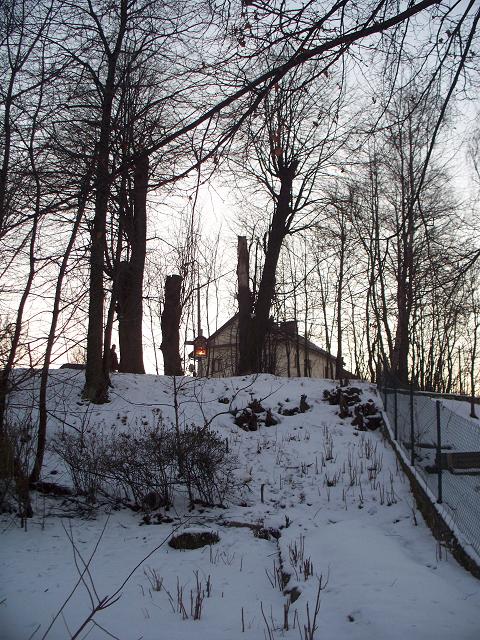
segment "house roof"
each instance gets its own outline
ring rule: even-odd
[[[213,333],[207,338],[208,342],[209,342],[218,336],[238,319],[238,313],[236,313]]]
[[[297,332],[293,333],[288,331],[277,325],[274,325],[277,334],[287,339],[295,339],[298,337],[301,345],[306,345],[307,349],[318,353],[331,360],[336,360],[335,356],[331,354],[314,343],[302,336]],[[238,313],[236,313],[212,334],[207,339],[209,343],[222,333],[238,319]]]

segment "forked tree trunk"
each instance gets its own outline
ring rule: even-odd
[[[118,321],[120,356],[119,371],[133,373],[145,373],[143,358],[143,334],[142,330],[143,310],[143,281],[146,251],[146,208],[148,185],[148,157],[140,159],[135,166],[133,198],[133,214],[129,223],[125,225],[130,248],[130,258],[128,262],[122,262],[119,266],[118,289]]]
[[[165,288],[165,299],[164,308],[161,317],[162,340],[161,349],[164,361],[164,374],[172,376],[183,375],[183,371],[181,359],[179,351],[180,339],[180,324],[182,308],[181,305],[181,293],[182,279],[180,275],[172,275],[166,277]]]
[[[109,373],[104,364],[103,341],[104,300],[105,296],[104,283],[104,259],[107,213],[112,180],[109,169],[110,148],[112,131],[112,115],[114,95],[116,87],[116,79],[117,65],[126,31],[128,4],[126,0],[120,0],[120,21],[114,49],[110,50],[107,43],[107,72],[103,87],[102,104],[99,137],[96,150],[95,193],[95,211],[91,235],[89,296],[87,345],[87,358],[83,396],[94,403],[108,402]]]
[[[251,330],[248,335],[248,349],[246,350],[245,369],[240,374],[261,372],[265,369],[264,352],[267,336],[270,326],[269,320],[271,307],[275,292],[277,266],[281,248],[289,227],[289,217],[291,213],[291,200],[293,180],[297,167],[297,162],[283,168],[279,174],[281,185],[276,208],[273,215],[268,236],[267,248],[263,270],[254,311],[254,315],[251,321]]]
[[[107,211],[111,182],[109,171],[109,149],[113,95],[114,69],[111,69],[109,75],[105,93],[100,134],[95,181],[95,212],[91,237],[88,325],[87,338],[87,357],[83,395],[87,399],[95,403],[103,403],[108,401],[108,393],[109,377],[103,361],[104,301],[105,296],[104,285],[104,257]]]

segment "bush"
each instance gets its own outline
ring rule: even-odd
[[[16,508],[21,517],[30,517],[32,513],[29,491],[29,475],[34,455],[33,445],[35,441],[34,434],[34,429],[30,421],[26,420],[22,423],[18,422],[12,423],[7,420],[3,432],[0,436],[0,512],[9,511]]]
[[[205,504],[223,504],[232,484],[233,459],[227,454],[225,443],[217,434],[204,427],[192,426],[181,432],[180,442],[181,454],[183,456],[185,481],[191,494]]]
[[[85,495],[90,502],[95,502],[97,493],[101,490],[115,497],[123,496],[126,500],[133,500],[137,507],[149,511],[161,506],[169,508],[173,501],[173,489],[175,484],[185,484],[191,500],[211,505],[223,502],[231,486],[231,472],[233,468],[233,458],[227,454],[224,441],[209,429],[192,426],[179,433],[164,424],[160,415],[155,426],[143,426],[129,432],[95,433],[89,432],[59,435],[52,442],[52,448],[61,458],[69,469],[75,489],[81,495]]]
[[[78,494],[86,497],[88,502],[95,503],[97,494],[101,488],[105,488],[109,485],[105,461],[108,456],[108,443],[103,433],[87,432],[79,433],[63,433],[57,436],[52,440],[51,449],[62,458],[70,473],[74,488]]]
[[[158,494],[157,505],[167,507],[172,503],[172,490],[177,472],[173,433],[165,428],[162,422],[158,421],[155,427],[143,427],[138,434],[126,433],[115,434],[111,437],[110,454],[105,462],[109,473],[116,480],[126,493],[130,493],[136,505],[148,510],[149,502],[144,498],[153,493]]]

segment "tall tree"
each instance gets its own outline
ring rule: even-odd
[[[277,86],[272,94],[265,99],[262,110],[252,121],[249,128],[245,156],[247,172],[264,191],[263,195],[270,210],[269,225],[264,237],[264,261],[260,280],[252,306],[249,332],[245,333],[246,344],[239,344],[244,368],[241,373],[263,370],[265,366],[264,347],[269,328],[272,303],[275,295],[277,266],[283,243],[286,237],[311,225],[316,217],[315,207],[319,201],[322,191],[319,179],[334,162],[337,154],[344,144],[345,133],[339,120],[340,107],[343,100],[341,86],[323,78],[309,84],[310,77],[299,71]],[[326,94],[335,86],[335,93],[319,106],[318,93]]]
[[[138,160],[135,167],[131,210],[126,217],[124,226],[130,249],[128,261],[120,261],[118,279],[118,310],[120,357],[119,370],[123,372],[138,373],[144,373],[142,337],[143,301],[143,279],[146,251],[147,210],[148,172],[148,157],[143,157]]]
[[[45,124],[52,111],[46,100],[47,86],[53,76],[51,58],[49,62],[48,41],[52,18],[52,2],[38,4],[25,0],[17,0],[2,6],[2,26],[0,32],[0,193],[0,252],[2,267],[0,273],[0,290],[4,298],[13,297],[15,306],[15,319],[11,325],[9,351],[0,373],[0,432],[4,426],[6,404],[11,382],[11,376],[24,335],[27,304],[37,276],[47,265],[47,261],[40,262],[38,258],[39,235],[41,224],[50,208],[58,204],[51,193],[47,193],[44,143],[47,138]],[[11,267],[17,265],[14,288],[5,286],[7,279],[12,283]],[[18,289],[19,279],[23,285]]]

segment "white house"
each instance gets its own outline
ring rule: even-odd
[[[271,365],[271,371],[279,376],[295,377],[333,378],[335,370],[335,357],[298,333],[296,321],[273,324],[269,333],[267,348]],[[208,356],[203,365],[203,374],[212,377],[226,377],[236,375],[238,368],[238,315],[234,315],[207,339],[208,349]]]

